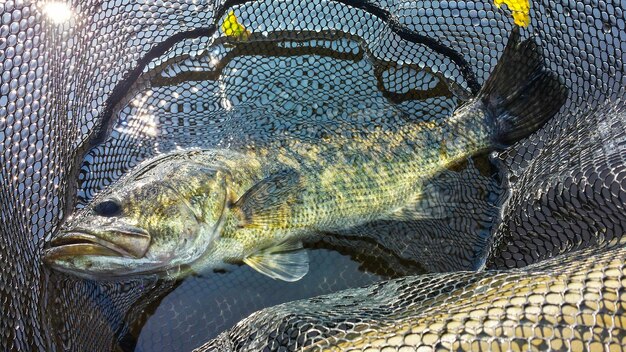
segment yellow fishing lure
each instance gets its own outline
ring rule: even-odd
[[[222,24],[221,28],[226,36],[232,39],[243,41],[247,40],[251,34],[239,21],[234,12],[235,11],[230,11]]]
[[[530,5],[528,0],[493,0],[496,7],[500,8],[502,4],[506,4],[511,12],[512,12],[512,16],[516,25],[524,27],[528,26],[530,22],[530,15],[529,13],[530,9]]]

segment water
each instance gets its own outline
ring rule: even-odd
[[[383,276],[359,270],[359,264],[345,255],[326,249],[309,250],[310,260],[310,271],[302,280],[292,283],[274,280],[256,272],[248,266],[234,267],[230,272],[209,274],[199,277],[187,277],[168,295],[159,303],[154,312],[147,320],[138,337],[136,351],[153,351],[157,350],[188,351],[200,345],[236,323],[242,318],[262,308],[294,300],[311,297],[352,287],[358,287],[381,280]]]

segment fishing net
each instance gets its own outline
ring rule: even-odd
[[[557,116],[536,133],[499,154],[476,156],[428,181],[453,207],[450,218],[408,223],[374,223],[346,233],[328,234],[322,242],[310,243],[312,272],[292,286],[265,278],[242,266],[223,273],[208,273],[176,282],[149,280],[91,282],[52,272],[41,264],[41,252],[64,219],[143,160],[177,148],[240,148],[251,143],[261,145],[284,139],[321,141],[377,126],[392,129],[415,122],[444,121],[459,104],[477,92],[497,62],[513,26],[511,12],[488,1],[185,1],[115,1],[40,2],[11,0],[0,3],[0,235],[0,303],[0,346],[5,350],[190,350],[217,336],[203,348],[261,349],[342,348],[433,346],[447,348],[594,348],[600,343],[624,346],[623,235],[626,222],[626,127],[624,63],[626,43],[623,1],[535,1],[530,4],[530,25],[521,32],[540,46],[547,68],[557,74],[568,88],[569,98]],[[230,330],[235,323],[255,311],[284,302],[292,302],[257,312]],[[371,284],[363,289],[341,290]]]

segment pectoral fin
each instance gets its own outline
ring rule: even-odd
[[[244,259],[243,261],[257,271],[272,278],[289,282],[293,282],[297,281],[307,274],[309,267],[309,260],[308,255],[301,242],[285,242],[273,247],[267,248]]]
[[[239,215],[239,226],[248,228],[271,227],[276,227],[285,222],[285,221],[290,214],[291,206],[298,198],[302,190],[301,180],[299,174],[294,170],[290,169],[278,172],[261,181],[248,190],[235,204],[233,208]]]

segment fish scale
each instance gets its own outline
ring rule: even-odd
[[[308,144],[300,141],[289,144],[283,143],[280,149],[275,148],[276,157],[266,158],[266,152],[250,152],[238,159],[243,163],[235,168],[243,168],[251,160],[263,160],[252,180],[237,180],[241,184],[248,185],[271,175],[275,170],[293,168],[303,177],[305,186],[299,203],[292,208],[287,218],[281,219],[268,227],[308,228],[313,230],[326,231],[353,226],[357,224],[383,217],[391,211],[405,205],[420,193],[422,181],[452,164],[490,147],[490,127],[483,123],[485,115],[468,115],[467,119],[477,119],[471,123],[452,126],[429,124],[412,124],[405,126],[401,130],[373,132],[357,139],[339,137],[323,144]],[[414,148],[405,148],[407,140],[411,140]],[[441,153],[442,148],[448,149],[445,154]],[[335,162],[338,160],[353,162]],[[247,187],[239,187],[242,191]],[[237,194],[237,198],[244,194]]]

